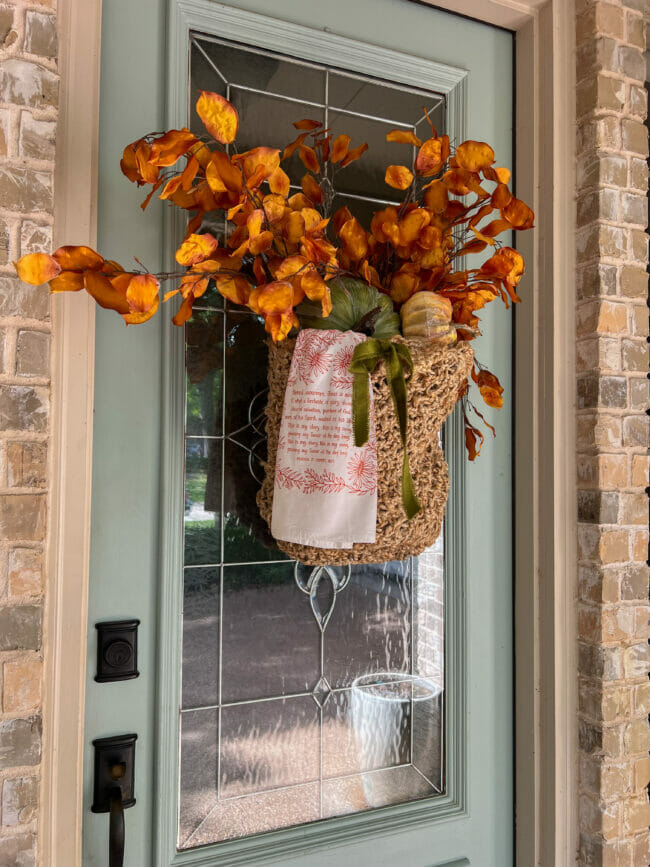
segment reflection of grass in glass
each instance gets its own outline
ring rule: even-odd
[[[202,505],[205,495],[207,473],[187,473],[185,481],[185,489],[186,499],[189,499],[194,504]]]
[[[219,563],[221,558],[221,547],[218,529],[213,521],[205,520],[185,521],[185,565],[205,565]],[[250,558],[251,544],[251,538],[248,529],[244,526],[240,525],[236,518],[228,516],[225,527],[225,541],[228,547],[229,561],[245,561]],[[255,583],[277,583],[277,576],[267,576],[267,567],[262,565],[247,567],[247,584],[249,580]]]

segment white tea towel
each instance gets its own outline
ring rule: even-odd
[[[353,376],[348,370],[355,347],[366,339],[362,334],[350,331],[304,329],[299,332],[292,359],[285,396],[277,452],[271,530],[273,537],[284,541],[324,548],[351,548],[354,543],[373,543],[376,539],[377,499],[377,460],[372,391],[370,409],[370,434],[368,442],[361,448],[355,447],[352,420],[352,400]]]

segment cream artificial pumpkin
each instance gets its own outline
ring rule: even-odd
[[[452,312],[452,306],[449,300],[437,294],[427,291],[420,291],[411,296],[403,305],[401,309],[402,331],[405,338],[427,339],[440,346],[454,345],[457,339],[456,328],[451,322]]]

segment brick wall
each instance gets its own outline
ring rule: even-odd
[[[26,252],[50,249],[52,234],[52,200],[54,146],[58,94],[56,21],[53,1],[0,0],[0,865],[35,864],[41,742],[41,714],[43,559],[47,517],[47,471],[50,352],[49,296],[42,289],[19,283],[10,263]]]
[[[648,712],[650,708],[650,686],[648,679],[648,502],[644,489],[648,482],[648,417],[648,379],[647,237],[648,137],[646,126],[645,0],[577,1],[577,387],[579,559],[579,624],[580,864],[607,867],[646,867],[650,863],[649,808],[646,788],[650,777]]]

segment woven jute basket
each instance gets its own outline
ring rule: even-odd
[[[422,510],[409,522],[402,505],[401,488],[403,450],[397,421],[382,360],[372,376],[377,447],[378,477],[377,528],[376,542],[355,544],[351,549],[325,549],[276,540],[279,548],[295,559],[308,565],[337,565],[386,562],[418,555],[434,543],[440,534],[449,488],[448,466],[439,443],[441,426],[454,407],[461,386],[470,373],[474,353],[466,341],[448,349],[435,346],[428,341],[407,340],[414,364],[413,374],[407,383],[408,415],[408,452],[414,485]],[[289,339],[270,347],[268,374],[269,391],[266,418],[268,453],[264,480],[257,497],[260,513],[270,526],[272,512],[276,456],[285,392],[295,341]]]

